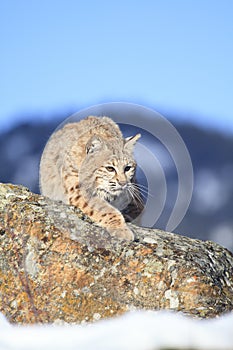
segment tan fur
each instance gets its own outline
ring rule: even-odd
[[[136,190],[132,183],[134,179],[136,164],[133,157],[133,148],[140,134],[125,140],[118,126],[109,117],[95,117],[91,116],[78,122],[67,124],[52,135],[45,148],[41,159],[40,168],[40,185],[42,194],[56,200],[60,200],[67,204],[73,205],[79,208],[94,221],[101,226],[106,228],[112,235],[122,239],[131,240],[134,238],[133,234],[126,224],[122,213],[126,213],[126,216],[131,220],[136,217],[142,209],[140,195]]]

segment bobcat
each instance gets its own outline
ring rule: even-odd
[[[60,200],[67,204],[73,205],[79,208],[95,222],[99,225],[107,229],[110,234],[120,239],[129,240],[133,240],[134,236],[132,232],[126,224],[124,217],[130,221],[137,217],[143,208],[142,199],[138,187],[135,183],[135,177],[136,163],[133,157],[133,149],[136,142],[140,137],[140,133],[125,140],[117,124],[107,117],[100,117],[90,116],[80,121],[67,124],[62,128],[54,133],[49,140],[42,155],[40,165],[40,188],[42,194],[49,197],[54,200]]]

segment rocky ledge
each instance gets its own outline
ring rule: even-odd
[[[168,309],[182,312],[191,316],[204,318],[217,316],[233,309],[233,255],[227,250],[213,242],[196,240],[155,229],[151,230],[130,225],[136,236],[135,242],[124,242],[112,239],[107,232],[93,223],[77,209],[32,193],[24,187],[7,184],[0,184],[0,310],[11,323],[48,323],[57,322],[80,323],[102,319],[121,314],[131,309]]]

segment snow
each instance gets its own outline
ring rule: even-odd
[[[210,233],[211,240],[212,240],[221,245],[224,247],[228,248],[229,250],[233,251],[233,223],[231,222],[225,222],[221,224],[215,226]]]
[[[93,324],[83,325],[40,325],[20,326],[10,325],[2,314],[0,317],[0,350],[71,350],[75,349],[90,350],[154,350],[164,348],[181,348],[224,350],[233,349],[233,314],[229,314],[212,320],[195,320],[176,313],[165,311],[132,311],[120,317],[99,321]]]
[[[195,179],[195,183],[193,195],[193,206],[195,211],[203,214],[203,212],[209,214],[216,212],[222,208],[230,199],[232,191],[232,177],[229,176],[225,170],[217,172],[206,168],[206,169],[203,168],[196,173]]]

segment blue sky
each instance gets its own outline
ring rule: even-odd
[[[182,119],[191,120],[213,127],[233,131],[233,0],[120,0],[116,1],[40,0],[1,0],[0,5],[0,43],[1,47],[0,66],[0,129],[25,115],[29,118],[36,114],[47,116],[69,110],[75,111],[98,103],[115,101],[136,102],[155,109],[166,114],[174,113]]]

